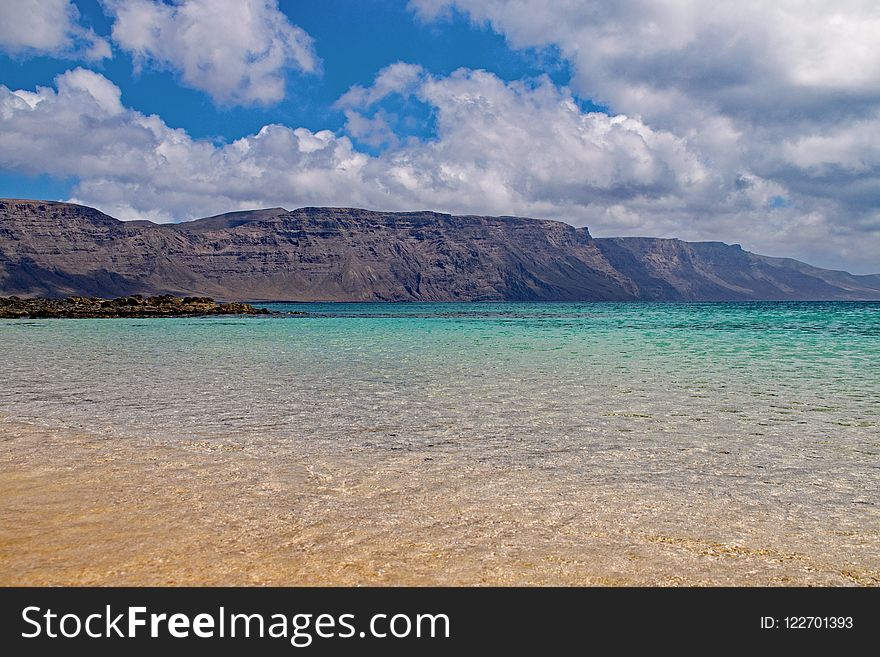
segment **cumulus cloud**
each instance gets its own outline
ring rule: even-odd
[[[513,48],[553,48],[572,63],[571,87],[557,87],[547,78],[505,82],[489,72],[465,69],[437,77],[417,64],[398,62],[379,71],[371,85],[353,85],[333,106],[347,118],[340,133],[270,124],[227,145],[198,139],[125,105],[118,87],[98,73],[78,67],[57,77],[54,86],[27,90],[0,89],[0,169],[76,178],[75,199],[124,218],[175,220],[256,206],[348,205],[396,210],[423,208],[462,213],[517,214],[564,220],[603,235],[651,235],[738,242],[754,250],[863,271],[880,271],[880,41],[880,4],[851,0],[831,4],[791,0],[713,4],[684,0],[571,1],[567,0],[412,0],[411,7],[422,20],[439,20],[457,11],[504,34]],[[270,104],[283,98],[287,71],[316,72],[320,66],[310,37],[279,10],[276,0],[103,0],[116,45],[132,53],[137,65],[174,69],[184,84],[203,90],[223,104]],[[100,58],[110,54],[108,43],[80,24],[78,10],[67,0],[28,3],[0,2],[0,49],[17,56],[36,54]],[[406,122],[431,120],[432,136],[414,136]],[[588,98],[610,108],[607,113],[584,111],[579,100]]]
[[[14,56],[49,55],[59,57],[82,57],[91,61],[99,60],[111,56],[111,50],[107,41],[96,35],[94,31],[81,25],[79,10],[70,0],[41,0],[37,2],[26,0],[4,0],[0,5],[0,50]]]
[[[757,220],[762,208],[751,198],[754,216],[715,234],[726,237],[754,228],[753,243],[785,253],[787,234],[813,234],[827,247],[850,253],[865,248],[845,246],[846,240],[867,240],[876,255],[864,256],[865,268],[879,269],[880,236],[876,210],[880,185],[880,166],[875,155],[880,96],[880,4],[863,0],[843,0],[834,3],[788,0],[770,3],[752,0],[734,3],[709,3],[690,0],[582,0],[411,0],[410,6],[421,21],[446,20],[457,12],[504,35],[514,49],[555,47],[572,65],[573,92],[677,137],[724,183],[713,198],[702,193],[686,198],[681,234],[709,236],[726,221],[728,208],[746,202],[744,190],[760,190],[786,201],[772,204],[763,222]],[[638,214],[645,229],[662,227],[645,210],[628,203],[627,215]],[[745,188],[736,182],[749,179],[762,182]],[[706,230],[690,231],[699,224]]]
[[[367,88],[360,85],[353,86],[335,102],[336,108],[368,108],[392,94],[410,94],[425,76],[426,72],[421,66],[404,62],[397,62],[382,69],[377,75],[372,85]]]
[[[169,128],[158,116],[146,116],[121,105],[119,89],[100,74],[79,68],[58,76],[54,89],[3,91],[0,131],[0,164],[6,168],[80,177],[78,196],[99,188],[106,195],[116,184],[121,191],[112,200],[127,198],[132,207],[149,211],[161,206],[172,217],[254,202],[259,198],[296,205],[315,202],[407,207],[417,204],[458,211],[525,212],[537,207],[582,207],[639,198],[661,201],[708,183],[701,163],[671,134],[651,130],[634,118],[582,112],[568,92],[543,79],[530,83],[506,83],[490,73],[462,69],[445,78],[424,77],[419,87],[408,90],[433,107],[438,117],[438,138],[408,143],[374,157],[356,151],[347,137],[274,125],[224,146],[190,138],[184,131]],[[103,203],[110,197],[96,196],[92,200]],[[211,200],[209,209],[197,199]]]
[[[761,119],[766,116],[792,118],[792,111],[801,114],[812,93],[819,107],[860,96],[877,98],[880,93],[880,61],[876,36],[880,27],[880,5],[866,0],[841,0],[832,4],[802,0],[783,0],[771,3],[753,0],[731,3],[709,3],[692,0],[624,0],[618,3],[599,0],[411,0],[410,5],[422,20],[434,20],[454,8],[504,34],[515,48],[557,46],[576,65],[575,89],[614,106],[618,111],[637,112],[646,117],[672,119],[681,98],[710,105],[723,113]]]
[[[346,120],[345,128],[346,132],[363,144],[377,148],[388,146],[397,146],[400,141],[396,133],[390,124],[388,116],[384,110],[380,110],[370,117],[351,109],[345,109],[344,113]]]
[[[743,133],[761,130],[761,141],[779,142],[877,114],[880,96],[880,4],[864,0],[841,0],[835,3],[789,0],[770,3],[754,0],[731,3],[709,3],[690,0],[625,0],[617,3],[600,0],[411,0],[410,6],[422,20],[435,20],[455,9],[505,35],[514,48],[558,47],[574,66],[573,88],[576,93],[659,127],[671,129],[706,148],[727,152],[732,147],[746,155],[758,140],[743,139]]]
[[[462,69],[445,78],[427,77],[414,94],[434,109],[437,116],[437,138],[408,145],[383,157],[388,166],[384,181],[395,194],[414,193],[438,206],[464,211],[477,207],[500,213],[513,211],[527,213],[539,208],[580,208],[570,220],[577,220],[610,202],[649,198],[661,202],[707,182],[704,168],[679,139],[668,133],[653,131],[636,119],[582,111],[567,90],[558,88],[548,79],[507,83],[488,72]]]
[[[34,91],[12,91],[0,85],[0,168],[80,179],[74,194],[79,199],[126,218],[146,217],[163,220],[177,220],[214,212],[283,202],[305,204],[328,200],[336,189],[352,188],[353,200],[366,200],[357,196],[361,182],[358,176],[368,158],[354,151],[348,139],[328,132],[268,125],[256,133],[220,147],[207,140],[193,140],[185,131],[168,127],[160,117],[140,113],[121,105],[119,88],[98,73],[78,68],[56,77],[55,88],[39,87]]]
[[[182,220],[231,210],[270,206],[341,205],[393,210],[431,209],[459,213],[514,214],[558,219],[590,227],[595,235],[638,234],[733,241],[760,252],[798,256],[822,265],[844,263],[868,270],[876,257],[877,241],[853,239],[854,225],[833,222],[841,206],[822,195],[801,193],[748,169],[730,175],[673,131],[652,127],[637,117],[582,110],[571,90],[557,87],[547,78],[507,83],[489,72],[461,69],[446,77],[423,72],[387,92],[385,70],[377,76],[377,88],[365,87],[345,103],[369,122],[383,119],[383,103],[402,94],[428,106],[436,119],[436,133],[429,138],[400,139],[377,155],[360,151],[346,135],[273,124],[227,144],[192,138],[189,134],[125,106],[118,87],[99,74],[79,67],[57,77],[54,86],[27,90],[0,89],[0,169],[77,177],[74,199],[125,219]],[[860,229],[867,230],[879,219],[875,210],[865,209]],[[810,147],[793,141],[792,149]]]
[[[314,74],[321,64],[314,51],[312,38],[302,29],[290,23],[286,15],[279,10],[277,0],[178,0],[171,5],[155,0],[104,0],[104,8],[113,18],[112,39],[121,48],[133,54],[137,66],[154,66],[176,71],[185,85],[207,92],[217,102],[233,104],[270,104],[280,101],[285,96],[285,76],[288,69]]]
[[[857,175],[876,172],[880,166],[880,112],[872,116],[830,127],[818,132],[798,135],[784,141],[779,155],[781,162],[793,165],[810,175],[821,175],[833,172],[842,173],[846,172]]]
[[[354,85],[334,103],[334,107],[343,111],[346,118],[346,132],[363,143],[376,148],[387,146],[398,146],[400,142],[392,125],[398,117],[380,109],[370,117],[363,113],[390,96],[409,97],[427,77],[427,73],[421,66],[403,62],[396,62],[380,70],[371,86]]]

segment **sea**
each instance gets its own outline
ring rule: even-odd
[[[392,463],[405,463],[405,477],[422,495],[398,519],[401,529],[461,542],[462,559],[503,545],[549,559],[564,542],[567,556],[577,555],[576,541],[565,540],[565,527],[585,535],[633,532],[677,549],[716,551],[716,559],[737,558],[736,550],[769,550],[782,564],[849,574],[854,583],[880,583],[880,332],[880,302],[616,303],[269,303],[273,316],[148,319],[17,320],[0,322],[0,423],[99,436],[106,445],[233,446],[269,471],[299,464],[356,484],[370,478],[372,488],[406,494]],[[544,524],[540,530],[523,526],[500,542],[469,545],[461,533],[406,517],[406,513],[430,517],[441,505],[456,505],[473,513]],[[466,572],[481,573],[479,558]],[[432,488],[445,493],[433,501]]]

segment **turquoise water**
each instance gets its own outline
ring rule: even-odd
[[[113,440],[231,442],[266,460],[344,458],[373,463],[406,451],[454,468],[471,465],[528,470],[564,489],[591,485],[656,486],[764,503],[771,499],[777,511],[822,521],[876,527],[880,492],[880,303],[547,304],[360,304],[275,304],[272,309],[294,314],[264,317],[133,320],[41,320],[0,322],[0,349],[4,355],[0,413],[7,420],[99,434]]]

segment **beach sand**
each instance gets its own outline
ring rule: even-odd
[[[254,457],[244,445],[229,441],[189,442],[171,446],[49,429],[7,420],[0,427],[0,585],[880,585],[877,525],[847,526],[839,523],[811,524],[801,517],[780,517],[774,508],[706,495],[698,490],[656,490],[644,484],[594,487],[555,479],[552,471],[447,462],[417,451],[370,458],[360,455],[310,462]]]

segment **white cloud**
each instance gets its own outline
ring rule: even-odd
[[[56,78],[56,84],[59,96],[74,99],[78,95],[82,95],[95,104],[96,108],[108,116],[116,116],[123,113],[124,109],[121,100],[121,92],[119,88],[104,76],[89,70],[81,68],[77,68],[66,72]]]
[[[146,217],[177,220],[224,210],[295,201],[303,205],[330,199],[334,189],[352,188],[354,195],[362,184],[358,177],[368,157],[354,151],[348,138],[338,138],[329,131],[312,131],[267,124],[257,133],[223,146],[191,138],[185,131],[167,126],[157,115],[148,116],[120,105],[118,88],[100,74],[77,68],[57,77],[55,88],[38,87],[35,92],[12,91],[0,85],[0,169],[78,177],[75,197],[112,213],[121,211],[123,218]]]
[[[397,62],[382,69],[377,75],[372,85],[368,88],[358,85],[351,87],[335,104],[337,108],[368,108],[392,94],[410,94],[425,76],[426,72],[421,66],[403,62]]]
[[[436,119],[436,135],[429,139],[403,139],[377,156],[358,151],[347,136],[273,124],[226,145],[195,139],[182,130],[171,128],[158,116],[148,116],[122,105],[118,88],[98,73],[76,68],[56,78],[55,87],[12,91],[0,85],[0,169],[77,177],[74,199],[119,217],[179,220],[239,209],[273,206],[335,205],[395,210],[429,209],[459,213],[514,214],[558,219],[589,227],[597,235],[636,234],[738,242],[759,252],[797,256],[822,265],[848,264],[864,271],[876,263],[877,237],[856,239],[857,225],[834,223],[841,205],[822,196],[793,195],[792,189],[749,170],[728,179],[702,154],[691,149],[686,138],[633,117],[581,110],[571,92],[545,79],[506,83],[488,72],[463,69],[443,78],[422,73],[415,85],[398,86],[416,102],[428,104]],[[877,210],[866,209],[859,218],[863,231],[878,227]],[[382,119],[382,101],[363,101],[358,108]],[[364,98],[379,97],[372,88],[364,88]],[[775,197],[795,200],[774,206]]]
[[[462,69],[445,78],[428,77],[415,93],[419,99],[433,107],[437,115],[437,138],[409,145],[382,157],[388,167],[384,183],[398,195],[411,188],[416,189],[423,204],[427,199],[436,206],[464,212],[482,207],[497,213],[531,212],[540,207],[580,207],[573,220],[591,213],[591,206],[603,206],[611,199],[669,199],[706,182],[706,171],[680,140],[668,133],[653,131],[636,119],[582,111],[567,90],[557,88],[546,77],[531,83],[518,82],[506,83],[488,72]]]
[[[877,114],[880,104],[880,4],[872,0],[840,0],[833,3],[804,0],[745,0],[734,3],[714,3],[695,0],[464,0],[411,0],[410,6],[422,20],[435,20],[455,9],[505,35],[514,48],[542,48],[553,45],[573,64],[572,88],[581,97],[608,105],[612,111],[639,117],[653,127],[668,129],[687,139],[690,146],[714,158],[739,159],[742,167],[780,143],[823,133]]]
[[[820,175],[834,171],[846,171],[856,174],[870,174],[880,168],[880,112],[874,116],[849,122],[838,126],[830,127],[816,133],[799,135],[783,143],[780,153],[782,163],[794,165],[812,175]]]
[[[682,197],[681,234],[706,238],[742,235],[746,243],[784,253],[788,234],[805,253],[807,234],[817,235],[818,248],[863,253],[863,267],[880,271],[880,237],[876,208],[880,199],[880,162],[876,156],[880,86],[880,3],[868,0],[842,0],[833,3],[793,0],[716,3],[682,0],[411,0],[410,6],[421,20],[445,20],[456,11],[504,35],[513,48],[554,48],[573,65],[572,87],[577,96],[607,105],[613,112],[635,117],[655,131],[672,133],[700,161],[719,184],[714,196],[703,192]],[[646,228],[661,228],[650,210],[627,201],[628,218],[636,211]],[[761,208],[757,198],[785,197],[784,207]],[[745,202],[755,216],[730,215],[731,206],[746,212]],[[835,255],[819,253],[821,261],[842,263]],[[761,180],[761,184],[742,187],[742,180]],[[848,238],[860,246],[844,246]]]
[[[194,199],[201,197],[215,210],[263,198],[295,205],[315,202],[404,207],[417,204],[458,211],[507,212],[566,205],[581,207],[628,198],[669,199],[706,183],[702,164],[671,134],[651,130],[635,119],[581,111],[567,91],[558,89],[546,78],[533,84],[507,83],[486,72],[461,70],[446,78],[425,77],[415,92],[421,101],[430,104],[438,114],[438,139],[408,142],[375,158],[356,151],[347,137],[274,125],[224,146],[190,138],[184,131],[171,129],[158,116],[146,116],[121,106],[119,89],[102,75],[78,68],[56,78],[56,89],[38,88],[36,92],[4,90],[0,128],[0,163],[7,168],[79,176],[78,196],[91,189],[107,194],[114,185],[123,185],[131,207],[150,211],[161,205],[168,216],[182,217],[210,210]],[[112,198],[119,203],[126,196],[120,193]]]
[[[345,131],[362,143],[377,148],[385,146],[398,146],[400,142],[391,124],[399,117],[387,113],[381,108],[370,118],[364,112],[391,96],[410,97],[427,78],[427,73],[421,66],[399,61],[383,68],[376,76],[373,84],[368,87],[354,85],[334,103],[334,108],[342,110],[346,118]]]
[[[352,109],[345,109],[344,113],[346,118],[345,128],[347,133],[360,142],[376,148],[388,145],[396,147],[399,143],[399,139],[390,124],[384,111],[380,110],[372,117],[368,117]]]
[[[277,0],[178,0],[171,5],[155,0],[104,0],[105,9],[113,17],[112,38],[117,45],[133,55],[138,66],[149,65],[170,69],[179,73],[184,84],[206,92],[217,102],[235,104],[270,104],[280,101],[285,96],[285,73],[291,68],[308,74],[319,70],[320,62],[314,51],[312,38],[302,29],[290,23],[286,15],[279,10]]]
[[[411,0],[410,5],[423,20],[434,20],[453,7],[504,34],[515,48],[557,46],[576,66],[576,90],[594,99],[610,103],[615,109],[657,119],[682,107],[643,102],[667,96],[705,103],[724,113],[745,113],[755,117],[772,105],[777,113],[803,107],[805,93],[813,91],[877,95],[880,82],[880,46],[876,37],[880,28],[880,5],[872,0],[841,0],[831,3],[802,0],[744,0],[734,3],[711,3],[698,0],[624,0],[616,3],[599,0]]]
[[[111,56],[111,50],[107,41],[96,35],[94,31],[81,25],[79,11],[70,0],[40,0],[36,2],[29,0],[3,0],[0,4],[0,50],[14,56],[49,55],[59,57],[82,57],[91,61],[99,60]]]
[[[75,198],[124,218],[180,219],[257,206],[347,205],[402,210],[424,208],[463,213],[516,214],[559,219],[590,227],[595,235],[638,234],[738,242],[754,250],[864,271],[880,271],[880,40],[880,4],[855,0],[712,3],[683,0],[601,2],[586,0],[414,0],[411,5],[423,20],[436,20],[455,8],[501,32],[517,49],[553,46],[572,63],[571,91],[544,79],[505,82],[485,71],[462,70],[441,78],[412,63],[398,62],[380,71],[370,86],[354,86],[334,104],[347,118],[342,134],[272,125],[227,145],[201,140],[123,105],[119,88],[99,74],[79,67],[57,77],[54,87],[12,91],[0,86],[0,169],[77,178]],[[205,91],[221,103],[268,104],[283,98],[287,71],[315,72],[320,66],[310,37],[279,10],[276,0],[180,0],[170,4],[153,0],[104,0],[117,45],[133,54],[136,64],[174,69],[185,84]],[[18,57],[36,54],[100,58],[110,55],[108,43],[81,25],[78,10],[67,0],[30,2],[0,1],[0,49]],[[437,124],[432,138],[404,137],[402,125],[423,115],[402,116],[416,104]],[[610,113],[583,111],[577,98],[589,98],[610,106]],[[382,151],[361,152],[348,138]]]

